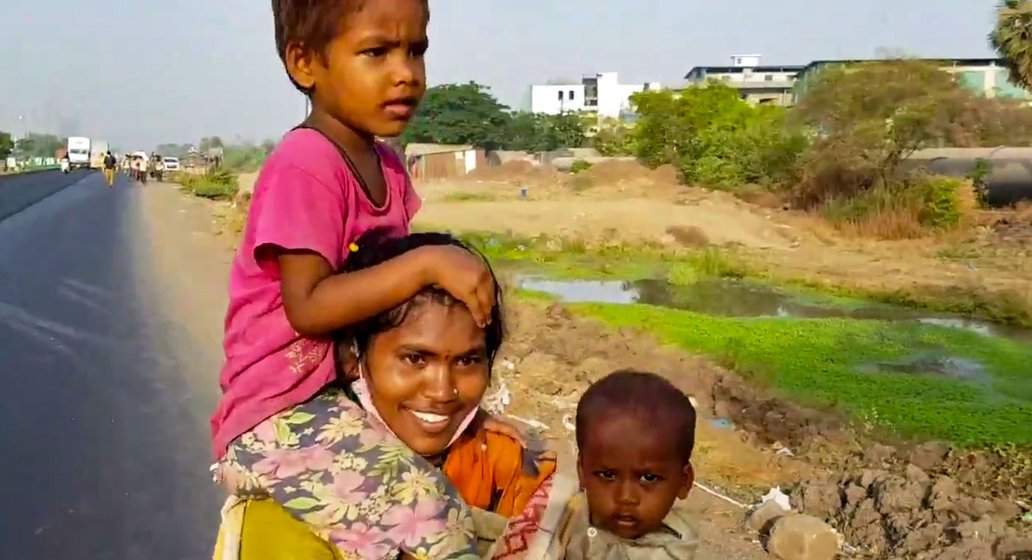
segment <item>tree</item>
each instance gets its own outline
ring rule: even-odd
[[[15,144],[10,133],[2,131],[0,131],[0,160],[6,160],[13,152]]]
[[[603,156],[629,156],[636,154],[636,148],[633,137],[633,128],[616,119],[608,118],[601,121],[592,140],[593,145]]]
[[[1032,89],[1032,0],[1003,0],[998,4],[995,28],[989,33],[989,41],[1006,63],[1008,68],[1011,82]]]
[[[24,138],[18,139],[15,143],[14,152],[18,158],[50,157],[54,157],[57,150],[65,146],[66,142],[57,136],[50,134],[28,133]]]
[[[186,144],[164,143],[156,147],[156,152],[164,156],[181,158],[186,158],[189,152],[191,146],[190,144]]]
[[[538,114],[526,112],[515,112],[511,114],[504,149],[534,152],[543,152],[566,148],[580,148],[586,143],[587,126],[581,114],[569,112],[556,115]]]
[[[228,170],[247,172],[257,171],[264,162],[269,153],[266,145],[255,145],[251,143],[243,143],[226,146],[224,146],[223,167]]]
[[[212,149],[224,148],[224,144],[221,138],[217,136],[213,136],[211,137],[206,137],[201,139],[198,148],[200,152],[205,153]]]
[[[416,142],[458,145],[471,145],[489,150],[498,149],[506,144],[506,133],[509,128],[510,116],[507,108],[491,95],[488,88],[473,82],[463,84],[447,84],[429,88],[415,116],[401,137],[402,144],[407,144]]]
[[[533,152],[548,151],[550,148],[542,132],[544,130],[543,115],[529,112],[516,112],[511,115],[505,148],[511,150]]]
[[[690,87],[678,93],[667,91],[648,91],[632,95],[632,103],[638,115],[630,141],[626,145],[633,145],[638,158],[653,167],[670,163],[678,169],[682,178],[689,183],[734,190],[750,183],[778,185],[790,183],[794,178],[797,158],[806,140],[796,129],[786,126],[784,109],[766,106],[754,107],[741,100],[737,91],[716,81],[697,87]]]
[[[546,139],[551,146],[549,149],[570,148],[581,148],[586,142],[586,124],[582,115],[574,112],[565,112],[560,114],[547,116],[543,118]]]
[[[698,87],[690,87],[677,94],[668,90],[640,92],[632,96],[631,101],[638,116],[634,132],[634,138],[638,157],[651,167],[669,163],[678,164],[686,158],[698,157],[704,135],[718,129],[730,131],[743,127],[751,112],[751,107],[739,98],[737,91],[725,85],[715,82]]]
[[[799,195],[805,204],[816,204],[835,198],[851,198],[877,186],[892,187],[906,182],[902,176],[902,164],[917,149],[956,144],[969,133],[974,95],[934,64],[915,60],[901,60],[853,64],[825,69],[793,111],[793,117],[813,131],[816,139],[805,157],[804,176]]]

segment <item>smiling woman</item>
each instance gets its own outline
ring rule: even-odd
[[[490,323],[481,329],[463,304],[437,288],[428,288],[399,306],[356,325],[339,337],[339,388],[317,397],[323,401],[270,419],[255,430],[256,436],[234,450],[238,459],[257,463],[254,471],[275,476],[289,497],[282,506],[270,501],[235,502],[226,510],[216,559],[349,558],[347,550],[355,550],[355,558],[385,558],[403,551],[417,558],[476,558],[462,548],[462,535],[473,533],[486,545],[499,538],[513,517],[524,519],[522,527],[533,526],[544,507],[556,465],[553,457],[543,454],[538,444],[523,445],[478,408],[490,381],[492,364],[505,336],[501,305],[494,307]],[[471,250],[447,234],[425,233],[390,239],[375,231],[362,238],[345,266],[354,273],[429,244]],[[418,454],[418,462],[368,433],[359,421],[342,421],[334,408],[354,408],[376,420],[372,425],[389,433]],[[473,512],[459,508],[441,519],[441,496],[457,493]],[[420,534],[443,534],[442,541],[414,546]],[[439,488],[431,471],[439,467],[453,487]],[[302,510],[307,527],[282,508]],[[495,280],[496,299],[500,302],[501,292]]]
[[[436,457],[446,450],[473,420],[490,379],[491,366],[503,339],[503,317],[500,303],[492,309],[491,320],[483,329],[477,326],[467,308],[442,289],[430,288],[396,308],[357,325],[349,333],[350,345],[346,346],[342,361],[346,373],[355,380],[350,386],[365,409],[375,415],[412,449],[425,457]],[[346,263],[346,272],[356,272],[425,245],[450,245],[470,250],[447,234],[424,233],[378,243],[366,251],[361,247],[371,245],[367,239]],[[501,302],[501,293],[495,281],[495,300]]]

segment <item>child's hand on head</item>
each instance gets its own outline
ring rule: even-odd
[[[478,326],[483,327],[491,323],[491,313],[496,303],[494,278],[482,259],[465,249],[447,245],[421,247],[419,251],[423,253],[428,284],[437,286],[446,291],[468,308]]]

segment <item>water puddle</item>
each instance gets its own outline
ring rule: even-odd
[[[691,311],[717,316],[742,317],[842,318],[893,321],[915,321],[925,324],[968,330],[987,336],[1006,338],[1020,342],[1032,344],[1032,330],[950,315],[940,315],[893,306],[815,296],[809,297],[789,293],[756,281],[728,279],[710,279],[700,281],[688,286],[674,286],[664,280],[652,279],[633,281],[556,280],[530,276],[519,277],[520,288],[551,294],[566,302],[627,304],[638,303]]]
[[[984,366],[976,361],[939,353],[931,353],[911,356],[900,360],[861,365],[858,370],[864,373],[892,373],[914,375],[942,377],[968,382],[983,383],[989,383],[993,380]]]

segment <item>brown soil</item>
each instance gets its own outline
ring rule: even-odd
[[[558,180],[560,175],[556,169],[547,165],[536,166],[529,161],[508,161],[500,166],[490,167],[483,167],[475,170],[463,179],[467,181],[506,182],[518,182],[534,184],[554,182]]]
[[[973,496],[962,491],[957,481],[946,475],[932,475],[910,463],[903,472],[874,468],[868,468],[809,482],[796,489],[792,496],[792,505],[840,528],[847,543],[856,548],[859,556],[878,558],[958,559],[963,558],[1028,558],[1032,553],[1032,532],[1015,522],[1027,503],[1009,497],[993,499]]]

